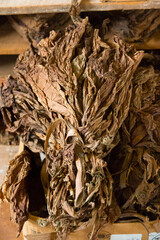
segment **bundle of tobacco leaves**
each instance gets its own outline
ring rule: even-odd
[[[5,180],[0,190],[0,197],[2,200],[7,199],[10,203],[11,214],[11,218],[18,226],[18,236],[22,229],[24,222],[29,218],[29,212],[37,216],[37,211],[41,217],[46,217],[45,201],[44,194],[42,186],[40,179],[40,175],[41,163],[39,156],[37,154],[33,154],[29,149],[25,149],[23,152],[10,162],[7,172]]]
[[[106,222],[113,223],[119,218],[125,209],[129,211],[136,210],[135,203],[141,211],[148,209],[157,211],[156,204],[158,200],[159,183],[159,130],[159,72],[155,72],[153,67],[145,68],[137,68],[143,56],[143,52],[138,51],[114,34],[111,35],[107,28],[105,20],[100,29],[100,34],[98,29],[94,29],[86,17],[85,19],[73,19],[74,23],[61,32],[51,31],[49,37],[41,40],[39,44],[20,55],[15,66],[14,75],[9,78],[7,84],[3,84],[0,91],[0,105],[4,120],[9,131],[19,134],[28,150],[26,154],[30,157],[26,168],[26,159],[24,152],[11,162],[5,185],[9,186],[4,193],[4,185],[1,190],[1,198],[7,197],[9,202],[16,202],[16,207],[11,207],[12,216],[19,225],[20,231],[24,222],[28,217],[29,208],[27,199],[31,203],[28,190],[23,192],[25,201],[18,201],[20,186],[16,184],[17,188],[17,193],[13,197],[10,187],[14,189],[16,177],[12,185],[9,179],[14,173],[14,169],[18,169],[20,176],[25,176],[24,180],[28,183],[27,176],[34,163],[33,153],[45,153],[45,158],[41,172],[41,179],[45,194],[48,216],[48,220],[56,229],[59,239],[66,239],[70,232],[93,225],[93,230],[89,239],[94,239],[100,227]],[[22,215],[18,214],[22,208]],[[122,198],[119,193],[123,193]]]
[[[124,122],[121,131],[121,141],[111,154],[109,163],[112,172],[116,173],[115,180],[115,187],[114,191],[118,200],[119,204],[122,208],[132,212],[136,210],[142,214],[151,217],[159,216],[160,212],[160,208],[159,204],[160,200],[160,132],[159,134],[160,125],[160,72],[154,70],[152,66],[146,67],[141,67],[137,70],[133,79],[133,90],[129,114],[127,118]],[[112,162],[116,157],[117,167],[112,165]]]
[[[129,35],[128,37],[126,33],[126,36],[129,42],[143,42],[150,38],[155,32],[159,31],[160,27],[160,13],[159,9],[155,10],[153,9],[149,9],[151,10],[143,10],[126,12],[126,19],[128,16],[129,22],[128,26],[129,30]]]
[[[28,212],[29,206],[29,200],[27,188],[27,177],[31,168],[30,166],[31,158],[30,154],[26,151],[24,151],[18,156],[10,162],[6,177],[6,179],[0,191],[0,197],[3,201],[4,198],[8,200],[10,203],[11,213],[11,217],[18,225],[18,235],[22,229],[24,222],[28,219],[29,211]]]
[[[128,42],[133,43],[146,43],[154,34],[160,30],[160,10],[158,9],[152,9],[148,10],[142,10],[126,11],[120,12],[122,11],[116,11],[107,13],[108,17],[103,23],[102,28],[103,35],[105,36],[105,34],[104,33],[107,26],[107,33],[109,28],[109,31],[111,36],[114,34],[118,35],[121,38]],[[106,37],[108,38],[109,36],[108,34]]]
[[[48,37],[50,31],[54,29],[56,31],[64,31],[65,27],[71,23],[71,19],[68,13],[58,14],[60,13],[55,14],[51,13],[53,14],[38,14],[30,15],[32,14],[26,15],[16,15],[10,16],[8,17],[10,21],[13,28],[25,39],[35,47],[36,47],[38,42],[42,39],[46,37]]]

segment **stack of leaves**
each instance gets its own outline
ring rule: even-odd
[[[143,90],[143,82],[138,81],[142,73],[149,75],[143,69],[138,69],[134,78],[134,89],[132,80],[135,72],[143,56],[143,52],[137,52],[130,46],[114,35],[110,38],[110,33],[106,29],[102,39],[99,34],[99,30],[92,27],[87,18],[77,21],[66,29],[64,33],[51,31],[49,37],[40,41],[36,51],[32,48],[20,55],[15,66],[14,76],[10,77],[7,83],[1,87],[0,98],[2,115],[9,131],[18,133],[27,147],[33,152],[46,154],[46,160],[43,166],[42,182],[46,197],[46,202],[50,221],[56,229],[59,239],[65,239],[70,232],[90,225],[94,226],[90,239],[95,239],[97,231],[104,222],[114,223],[121,214],[119,206],[123,206],[117,197],[117,190],[114,186],[112,177],[106,162],[113,158],[112,165],[116,164],[112,153],[119,142],[124,144],[124,152],[128,145],[125,140],[129,132],[139,127],[143,134],[142,138],[148,138],[144,141],[152,145],[152,153],[148,149],[145,153],[146,162],[141,170],[141,175],[147,184],[144,188],[144,192],[150,190],[150,199],[154,199],[158,191],[159,181],[154,168],[158,166],[157,155],[153,152],[158,145],[152,143],[152,139],[159,137],[156,128],[158,120],[155,110],[158,105],[157,98],[155,96],[155,109],[153,105],[152,95],[158,96],[159,88],[156,72],[155,77],[144,82],[147,89],[149,81],[158,83],[148,97],[145,87]],[[136,189],[142,189],[141,185],[135,186],[131,186],[135,191],[124,204],[123,208],[128,208],[129,204],[141,201]],[[125,189],[129,179],[122,177],[117,188]],[[130,141],[135,145],[141,141],[133,133]],[[127,163],[133,159],[124,161],[123,169],[127,166],[127,172],[122,172],[128,176],[131,171],[128,167]],[[147,114],[151,114],[156,118],[152,126]],[[141,103],[145,109],[144,113],[138,109],[136,104]],[[12,193],[8,190],[7,199],[12,203]],[[16,207],[21,209],[21,202],[17,201],[17,194],[14,199],[17,203]],[[143,92],[139,96],[138,103],[136,103],[137,90]],[[11,211],[19,218],[17,211],[12,206]],[[23,208],[28,209],[28,202],[23,202]],[[149,130],[143,131],[144,127],[151,126]],[[155,130],[154,136],[151,137],[153,126]],[[25,162],[23,154],[18,157]],[[7,177],[5,184],[9,184],[9,177]],[[152,156],[154,160],[154,164],[149,160]],[[20,228],[25,220],[19,223]],[[146,207],[145,200],[142,205]],[[136,91],[136,83],[139,87]],[[10,166],[15,165],[11,161]],[[5,198],[3,190],[1,194]],[[142,151],[145,146],[141,145]],[[147,140],[150,136],[151,141]],[[11,172],[9,168],[9,176]]]

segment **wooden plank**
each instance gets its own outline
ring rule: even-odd
[[[11,74],[13,73],[13,69],[16,61],[17,56],[15,55],[10,55],[12,56],[7,55],[6,57],[6,55],[2,56],[4,55],[0,56],[0,85],[1,87],[1,83],[6,81],[7,77]]]
[[[9,55],[15,54],[19,54],[26,50],[28,47],[29,49],[29,44],[14,30],[8,22],[7,23],[1,26],[0,27],[0,55],[4,55],[11,54]],[[1,6],[1,2],[0,4]]]
[[[16,0],[15,1],[11,0],[3,1],[5,0],[0,0],[0,15],[19,14],[43,13],[58,12],[68,12],[71,5],[72,0]],[[81,3],[81,10],[84,11],[101,11],[116,10],[143,9],[160,8],[160,1],[158,0],[105,0],[82,0]]]

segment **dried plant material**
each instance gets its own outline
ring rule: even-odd
[[[1,187],[0,190],[0,203],[5,200],[4,199],[3,193]]]
[[[9,16],[9,19],[13,28],[24,38],[35,47],[36,47],[39,41],[44,38],[48,36],[50,31],[52,30],[59,31],[59,32],[64,31],[65,27],[69,25],[72,22],[68,13],[58,14],[60,13],[50,13],[52,14],[48,14],[20,15],[15,15]]]
[[[8,168],[6,177],[5,181],[0,190],[0,197],[2,200],[6,199],[8,200],[10,204],[11,214],[11,219],[18,224],[18,235],[21,231],[24,223],[28,218],[29,212],[29,199],[27,185],[27,177],[30,171],[30,164],[31,160],[29,152],[25,151],[18,156],[9,163],[9,168]]]
[[[29,209],[34,212],[33,206],[36,202],[31,202],[28,195],[32,192],[26,188],[22,193],[22,188],[36,179],[29,178],[28,174],[38,169],[37,178],[40,183],[40,170],[41,166],[32,152],[45,154],[45,158],[41,172],[41,179],[45,194],[47,207],[49,215],[48,219],[56,229],[59,239],[66,239],[69,233],[93,225],[93,230],[90,236],[91,240],[95,239],[99,229],[105,222],[112,223],[119,219],[156,219],[160,214],[160,131],[160,72],[151,66],[142,67],[138,67],[144,52],[136,52],[129,43],[125,44],[123,40],[130,42],[142,41],[144,37],[148,38],[159,29],[159,10],[135,11],[123,13],[119,20],[115,20],[114,13],[110,13],[111,21],[107,18],[97,30],[88,22],[88,18],[82,19],[77,15],[80,8],[71,8],[73,24],[64,29],[63,25],[61,31],[51,31],[48,37],[39,41],[44,36],[49,29],[47,24],[45,34],[43,31],[44,22],[51,22],[57,15],[44,18],[38,17],[39,21],[32,21],[39,33],[35,36],[27,24],[23,29],[34,47],[19,56],[15,68],[14,73],[0,89],[0,104],[3,117],[9,131],[20,135],[24,143],[32,151],[24,152],[11,162],[7,175],[7,179],[0,191],[1,200],[6,197],[11,203],[12,217],[19,225],[19,231],[27,218]],[[35,183],[33,189],[38,189],[39,197],[42,186]],[[42,198],[41,207],[36,209],[36,215],[45,206]],[[143,66],[147,58],[151,64],[151,54],[146,56],[142,63]],[[158,57],[156,57],[153,63],[156,67]],[[28,198],[31,204],[28,210]],[[31,158],[35,162],[31,164]]]
[[[133,43],[139,43],[143,42],[144,43],[148,41],[156,32],[160,30],[160,10],[158,9],[152,9],[148,10],[138,10],[121,12],[117,12],[117,11],[109,13],[110,24],[107,18],[103,24],[103,31],[104,33],[106,27],[109,28],[110,35],[116,34],[117,35],[121,38],[128,42]],[[108,36],[105,37],[108,38]]]
[[[138,205],[138,211],[147,214],[151,212],[156,217],[159,213],[159,204],[156,204],[159,198],[160,184],[160,164],[159,159],[160,155],[159,136],[159,127],[160,129],[159,120],[160,114],[159,110],[160,88],[160,73],[154,71],[153,67],[139,68],[136,72],[133,81],[133,95],[132,95],[130,111],[128,117],[123,125],[121,133],[122,135],[121,142],[118,148],[122,151],[116,155],[117,161],[123,163],[116,169],[117,173],[120,169],[120,172],[116,178],[115,186],[117,194],[117,200],[123,207],[123,209],[135,209]],[[116,156],[112,152],[112,157]],[[118,195],[121,194],[121,197]]]
[[[35,95],[27,83],[23,79],[20,74],[17,73],[17,78],[9,77],[7,84],[2,86],[1,91],[1,100],[0,98],[1,106],[1,110],[4,120],[9,132],[16,133],[21,136],[23,141],[26,146],[34,152],[42,152],[44,144],[46,131],[50,123],[49,113],[45,110],[37,100]]]
[[[18,145],[19,143],[18,136],[15,134],[10,133],[6,131],[6,127],[3,121],[3,119],[0,111],[0,144],[3,145]]]
[[[4,130],[2,131],[0,131],[0,144],[3,145],[18,145],[19,141],[18,142],[18,138],[16,134],[12,134],[7,132]]]
[[[157,233],[160,232],[160,219],[158,222],[154,224],[154,228],[155,228]]]
[[[43,145],[45,140],[46,164],[47,172],[49,176],[49,183],[44,183],[47,199],[47,205],[49,213],[49,219],[56,228],[60,239],[65,239],[70,232],[75,230],[84,228],[90,224],[94,225],[90,239],[95,239],[96,234],[101,225],[106,221],[113,222],[119,217],[120,211],[113,194],[113,181],[104,158],[119,142],[119,137],[118,130],[122,125],[128,114],[132,92],[132,77],[137,67],[143,56],[143,52],[135,52],[131,47],[126,45],[118,37],[114,37],[109,41],[103,42],[99,36],[99,31],[93,28],[88,22],[88,18],[86,18],[67,29],[64,34],[58,34],[54,31],[50,32],[49,38],[43,39],[39,44],[37,51],[32,52],[31,48],[19,57],[15,69],[15,76],[9,78],[7,85],[3,85],[1,89],[1,104],[3,116],[9,130],[13,132],[17,132],[22,138],[25,143],[32,151],[39,152],[44,151]]]

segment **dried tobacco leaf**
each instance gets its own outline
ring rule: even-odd
[[[113,34],[117,35],[121,38],[128,42],[133,43],[139,43],[143,42],[144,43],[152,37],[160,28],[160,10],[158,9],[152,9],[148,10],[142,10],[122,11],[124,12],[118,11],[110,12],[108,16],[110,18],[103,21],[102,30],[104,39],[108,38],[109,34],[105,36],[105,28],[109,29],[110,36],[114,35]]]
[[[6,127],[3,121],[2,115],[0,111],[0,144],[3,145],[18,145],[19,143],[18,136],[16,134],[10,133],[6,131]]]
[[[22,229],[24,222],[28,219],[29,213],[29,199],[27,185],[27,177],[31,169],[30,165],[31,161],[31,158],[29,152],[25,151],[24,151],[9,163],[9,169],[8,167],[6,178],[0,190],[0,197],[2,200],[6,199],[8,200],[10,204],[11,218],[14,222],[18,224],[18,235],[19,235]]]
[[[3,85],[1,89],[1,103],[2,111],[6,125],[10,131],[16,132],[20,135],[27,146],[34,152],[46,151],[46,166],[49,177],[49,182],[44,184],[47,198],[47,205],[49,213],[49,219],[56,228],[58,232],[59,238],[65,239],[70,232],[85,227],[90,224],[94,225],[90,239],[94,239],[99,228],[104,221],[113,222],[119,217],[120,211],[113,194],[113,180],[104,159],[119,142],[119,129],[128,115],[132,93],[132,77],[137,67],[143,56],[143,52],[135,52],[131,47],[126,45],[118,37],[114,36],[108,41],[103,42],[100,37],[98,29],[93,29],[88,22],[88,17],[69,27],[64,34],[58,34],[54,31],[51,32],[49,37],[40,41],[36,51],[29,50],[19,56],[15,69],[15,75],[9,78],[7,85]],[[43,146],[45,140],[45,150]],[[46,185],[48,189],[46,192]]]
[[[21,136],[23,141],[26,146],[34,152],[39,152],[43,151],[46,132],[51,120],[50,120],[49,114],[41,105],[37,100],[36,96],[29,86],[17,71],[15,78],[9,77],[7,84],[4,84],[0,90],[1,94],[0,100],[1,104],[1,110],[4,120],[9,132],[16,133]]]
[[[117,160],[115,161],[123,163],[115,171],[120,171],[115,181],[115,190],[117,193],[117,200],[123,207],[123,209],[135,209],[138,205],[138,211],[147,214],[151,211],[155,216],[158,216],[159,208],[156,202],[158,201],[160,188],[160,161],[159,130],[159,121],[160,113],[159,108],[160,90],[160,75],[159,71],[155,71],[152,66],[145,68],[139,68],[136,72],[133,81],[133,92],[129,114],[123,125],[121,132],[122,136],[120,145],[117,147],[121,149],[119,154],[112,153],[111,159],[116,156]]]

